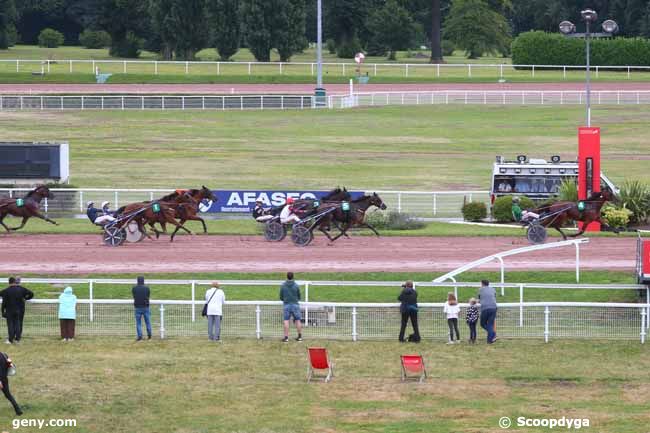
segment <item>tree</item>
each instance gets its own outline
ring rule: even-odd
[[[301,51],[306,47],[307,43],[305,36],[305,19],[306,15],[305,6],[305,0],[280,0],[277,11],[276,20],[276,24],[273,29],[273,35],[274,45],[277,49],[280,56],[280,61],[289,61],[292,55],[297,52]]]
[[[16,9],[13,0],[0,0],[0,49],[8,49],[11,44],[10,37],[11,32],[14,31],[14,25],[16,18]]]
[[[239,10],[239,0],[209,0],[208,6],[210,26],[214,28],[212,36],[212,44],[218,52],[221,60],[226,61],[230,59],[239,49],[241,40],[241,28]]]
[[[173,4],[173,0],[150,0],[148,10],[151,17],[151,22],[152,28],[155,33],[158,40],[158,49],[163,60],[172,60],[176,43],[176,33],[172,30],[171,17],[171,13]]]
[[[40,32],[38,39],[38,43],[40,47],[52,48],[56,48],[64,43],[64,38],[63,34],[55,30],[47,28]]]
[[[266,62],[270,61],[270,53],[272,46],[272,41],[271,16],[273,12],[273,2],[265,0],[242,0],[241,11],[248,47],[256,60]]]
[[[175,58],[181,60],[194,60],[196,53],[207,46],[209,33],[208,31],[206,0],[172,0],[172,5],[171,14],[169,22],[171,32],[175,34],[176,41],[175,48]]]
[[[121,57],[138,57],[143,41],[141,36],[145,35],[148,29],[149,19],[147,12],[147,3],[140,0],[104,0],[102,6],[100,22],[102,26],[111,36],[111,46],[109,52],[110,56]]]
[[[397,50],[410,48],[414,34],[414,24],[409,12],[398,3],[397,0],[388,0],[382,8],[372,13],[369,19],[369,28],[377,45],[385,48],[389,54],[388,56],[389,60],[395,60]]]
[[[327,4],[326,17],[325,19],[328,27],[328,37],[332,37],[336,43],[338,57],[351,58],[361,49],[361,44],[359,40],[359,35],[363,28],[363,25],[367,15],[367,6],[362,1],[350,0],[331,0],[322,3]]]
[[[442,63],[443,61],[441,34],[442,14],[440,0],[431,0],[431,20],[432,24],[431,31],[431,52],[430,63]]]
[[[509,27],[505,17],[490,7],[485,0],[453,0],[449,14],[445,22],[444,35],[458,47],[466,51],[468,58],[476,58],[487,52],[508,52],[511,40]]]

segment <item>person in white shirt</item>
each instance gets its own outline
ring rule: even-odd
[[[455,330],[456,339],[459,344],[460,340],[458,325],[458,317],[460,312],[460,308],[457,302],[457,300],[453,292],[449,292],[447,301],[444,306],[444,313],[446,313],[449,330],[449,340],[447,344],[454,344],[454,332]]]
[[[293,208],[294,198],[290,197],[286,199],[286,204],[281,212],[280,216],[280,220],[282,224],[289,224],[295,222],[299,222],[300,218],[293,212]]]
[[[223,305],[225,301],[225,295],[218,282],[213,282],[211,288],[207,290],[205,296],[207,307],[208,329],[208,336],[210,341],[220,341],[221,320],[223,313]]]

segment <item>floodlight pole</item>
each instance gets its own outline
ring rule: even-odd
[[[587,123],[587,127],[591,127],[591,109],[590,102],[591,98],[590,71],[590,19],[585,19],[586,25],[586,109]]]
[[[317,88],[323,88],[322,67],[322,0],[317,0]]]

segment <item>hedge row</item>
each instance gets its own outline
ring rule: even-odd
[[[585,40],[581,38],[574,38],[556,34],[539,31],[533,31],[520,34],[512,43],[512,63],[516,65],[563,65],[580,66],[585,65]],[[641,38],[608,38],[604,39],[591,39],[591,64],[595,66],[650,66],[650,40]]]

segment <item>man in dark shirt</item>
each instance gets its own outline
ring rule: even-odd
[[[15,411],[16,415],[20,416],[23,413],[17,402],[16,402],[9,389],[8,374],[9,367],[13,364],[7,354],[0,352],[0,388],[5,396],[11,403]]]
[[[148,339],[151,339],[152,335],[150,316],[149,300],[150,298],[150,288],[144,284],[144,276],[137,276],[137,285],[132,288],[132,293],[134,301],[137,341],[141,341],[143,337],[142,335],[141,318],[144,317]]]
[[[2,316],[7,319],[8,336],[7,343],[11,344],[19,342],[22,336],[22,329],[25,310],[25,301],[33,298],[34,294],[29,290],[17,284],[15,277],[9,277],[9,286],[0,292],[0,296],[2,299]]]

